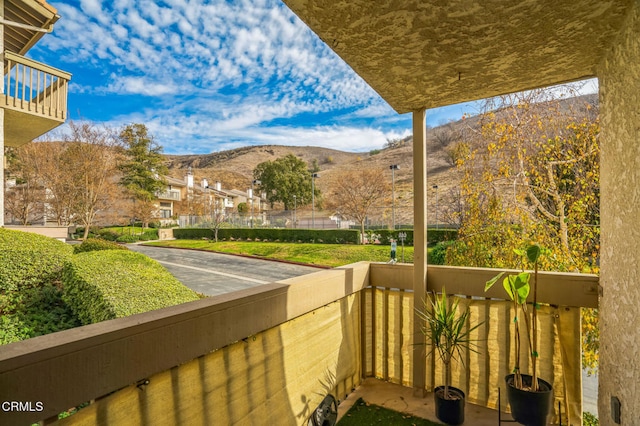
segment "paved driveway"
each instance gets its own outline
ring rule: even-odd
[[[320,269],[313,267],[290,264],[201,251],[134,245],[127,245],[130,249],[144,254],[158,261],[181,282],[195,291],[210,296],[231,292],[280,280],[319,271]]]

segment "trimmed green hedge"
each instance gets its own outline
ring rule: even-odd
[[[0,228],[0,345],[76,326],[78,322],[65,304],[61,301],[59,286],[64,265],[72,256],[72,249],[69,245],[51,238],[32,233]]]
[[[270,228],[224,228],[218,230],[218,240],[251,240],[293,242],[303,242],[335,244],[357,244],[358,240],[359,232],[355,230],[336,229],[322,230]],[[178,229],[174,229],[173,234],[176,239],[213,239],[214,235],[212,229],[200,228],[182,228]]]
[[[44,236],[32,233],[0,228],[0,295],[5,295],[10,292],[32,288],[59,280],[64,264],[72,255],[72,248],[63,242]]]
[[[121,250],[104,250],[76,254],[65,266],[63,278],[63,298],[84,325],[115,318],[123,317],[179,304],[199,299],[197,294],[182,284],[157,262],[140,253]]]
[[[97,238],[89,238],[80,244],[73,245],[73,250],[75,254],[80,253],[93,251],[106,250],[129,250],[126,246],[110,241]]]
[[[140,240],[139,236],[135,235],[131,235],[123,234],[125,235],[121,235],[114,241],[121,243],[134,243]]]
[[[351,229],[328,229],[320,230],[280,228],[275,229],[263,228],[223,228],[218,230],[218,240],[249,240],[316,243],[343,244],[359,244],[359,230]],[[414,242],[414,233],[412,229],[399,229],[394,231],[387,229],[366,230],[365,232],[368,239],[373,233],[381,243],[386,245],[390,244],[390,238],[398,239],[398,233],[403,232],[407,235],[404,242],[405,246],[412,246]],[[173,234],[176,239],[213,239],[214,235],[212,229],[202,228],[181,228],[173,230]],[[457,229],[435,229],[431,228],[427,230],[428,244],[435,244],[441,242],[455,240],[457,236]]]

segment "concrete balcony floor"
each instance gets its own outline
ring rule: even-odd
[[[433,395],[429,393],[423,398],[414,395],[411,388],[373,378],[367,378],[338,406],[338,420],[340,420],[359,398],[369,403],[384,407],[392,410],[409,414],[436,422],[441,423],[435,416],[435,412]],[[498,422],[498,411],[471,404],[467,402],[465,408],[465,420],[464,425],[485,426],[495,426]],[[509,414],[503,416],[510,420]]]

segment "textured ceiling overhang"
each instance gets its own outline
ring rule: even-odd
[[[15,22],[28,25],[33,27],[45,29],[51,29],[53,25],[59,18],[56,9],[43,0],[4,0],[4,19],[8,21]],[[4,49],[22,55],[23,55],[46,33],[10,25],[4,25]]]
[[[408,0],[283,0],[301,19],[399,113],[463,102],[548,85],[573,81],[594,76],[598,65],[612,42],[634,0],[440,0],[436,1]]]

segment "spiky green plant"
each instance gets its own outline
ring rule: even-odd
[[[431,341],[431,354],[436,351],[444,367],[445,380],[444,389],[444,399],[452,399],[449,390],[451,383],[451,363],[455,360],[464,365],[463,352],[469,350],[477,353],[475,341],[470,334],[480,326],[482,322],[472,326],[468,325],[470,314],[469,309],[459,309],[460,298],[448,299],[444,287],[439,297],[435,292],[431,293],[421,309],[416,308],[416,314],[424,323],[422,331],[427,339]]]

